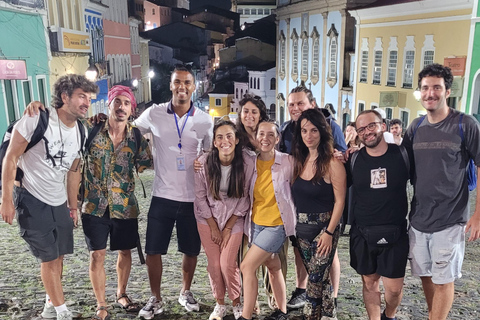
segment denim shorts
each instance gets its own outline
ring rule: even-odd
[[[282,248],[283,244],[286,239],[286,235],[285,230],[283,225],[270,227],[257,225],[252,221],[252,243],[263,250],[267,252],[274,253],[279,253],[281,248]]]
[[[457,224],[439,232],[427,233],[421,232],[410,226],[409,232],[410,250],[409,257],[412,275],[422,277],[431,277],[434,284],[445,284],[450,283],[462,276],[461,271],[465,250],[465,225],[461,225]]]

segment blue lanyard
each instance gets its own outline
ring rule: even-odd
[[[177,117],[175,111],[173,111],[178,134],[179,140],[178,146],[181,152],[182,145],[181,141],[181,137],[183,133],[185,126],[192,111],[193,107],[191,107],[187,114],[186,120],[185,120],[181,130],[179,129]]]

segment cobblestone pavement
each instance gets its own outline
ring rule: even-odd
[[[23,240],[19,236],[16,221],[12,227],[0,221],[0,319],[41,319],[40,315],[45,297],[39,274],[39,265],[29,252]],[[162,293],[166,305],[164,313],[154,319],[208,319],[215,303],[211,293],[206,267],[206,258],[204,252],[200,255],[192,289],[200,303],[201,309],[199,313],[187,313],[177,302],[181,281],[181,255],[176,252],[176,241],[172,241],[168,255],[164,259],[164,272]],[[81,313],[80,319],[89,319],[94,313],[96,303],[88,276],[89,257],[81,228],[75,230],[75,252],[65,258],[64,269],[64,289],[68,307]],[[463,269],[463,277],[456,282],[455,300],[450,319],[478,319],[480,308],[480,241],[466,244],[466,254]],[[362,300],[361,279],[349,265],[348,244],[348,236],[342,236],[339,243],[339,251],[342,269],[338,302],[338,320],[357,319],[367,319]],[[398,320],[417,319],[427,319],[426,305],[419,279],[411,277],[409,269],[405,279],[404,296],[398,314]],[[134,252],[132,272],[129,283],[128,292],[135,301],[145,303],[150,295],[146,266],[140,264],[138,257]],[[115,271],[116,253],[108,252],[106,261],[107,279],[107,300],[112,306],[115,301],[116,282]],[[150,199],[143,199],[139,192],[139,199],[141,204],[140,233],[144,244],[147,211]],[[131,315],[118,308],[111,307],[112,319],[136,319],[136,314]],[[261,289],[259,299],[262,314],[257,319],[262,319],[270,312],[265,295]],[[295,286],[294,270],[292,262],[288,271],[287,288],[288,296]],[[153,173],[149,171],[141,175],[147,190],[151,189]],[[301,312],[289,312],[289,319],[301,319]],[[230,310],[226,320],[234,320]],[[290,258],[293,260],[293,253],[290,248]]]

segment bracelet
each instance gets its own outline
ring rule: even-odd
[[[75,208],[69,208],[69,211],[76,211],[79,209]]]
[[[334,234],[329,231],[327,230],[329,229],[325,229],[325,233],[328,235],[333,237]]]

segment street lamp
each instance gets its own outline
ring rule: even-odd
[[[134,88],[138,87],[139,82],[138,79],[133,79],[132,83],[133,87],[136,87]]]
[[[95,81],[98,75],[98,69],[95,65],[94,61],[91,54],[89,56],[89,66],[85,73],[85,77],[89,80],[93,82]]]

